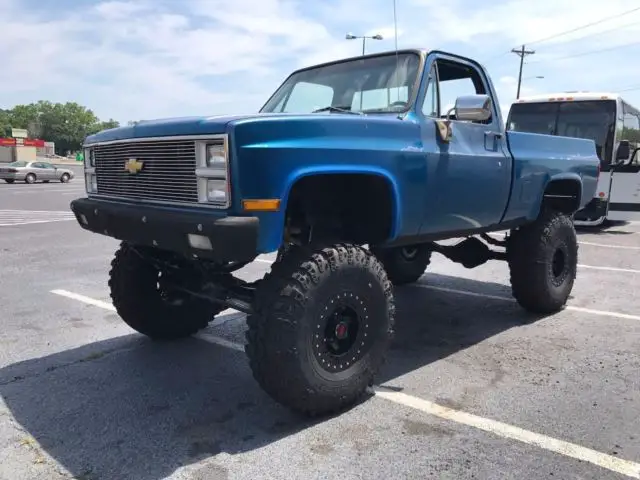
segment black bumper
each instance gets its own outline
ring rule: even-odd
[[[607,207],[607,201],[599,198],[593,198],[584,208],[575,213],[574,219],[580,221],[594,221],[606,215]]]
[[[160,207],[135,205],[81,198],[71,202],[70,206],[80,226],[86,230],[136,244],[152,246],[190,256],[196,256],[222,262],[233,261],[251,261],[257,254],[257,246],[259,223],[258,217],[221,217],[218,212],[207,210],[195,212]],[[194,248],[189,241],[188,234],[200,235],[208,238],[212,249]]]

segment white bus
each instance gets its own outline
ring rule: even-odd
[[[640,221],[640,154],[638,150],[640,146],[640,111],[629,104],[617,93],[582,92],[565,92],[563,93],[539,95],[519,99],[511,106],[507,120],[507,128],[516,131],[593,139],[601,162],[601,172],[595,197],[584,209],[575,214],[575,225],[594,226],[601,225],[607,220]]]

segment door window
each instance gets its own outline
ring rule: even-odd
[[[446,59],[437,59],[436,64],[438,84],[438,110],[440,118],[445,118],[450,109],[454,107],[457,98],[465,95],[488,94],[488,89],[486,88],[481,75],[477,69],[469,65]],[[488,120],[474,123],[479,123],[488,124],[492,123],[492,116]],[[456,120],[453,111],[449,118]]]

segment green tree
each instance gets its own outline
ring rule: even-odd
[[[8,111],[0,109],[0,138],[7,137],[11,137],[11,128],[10,115]]]
[[[112,119],[103,122],[89,109],[74,102],[60,103],[54,103],[47,101],[40,101],[27,105],[18,105],[4,112],[5,116],[0,115],[0,129],[7,125],[10,127],[27,129],[30,138],[41,138],[55,143],[57,153],[65,153],[69,151],[77,151],[81,146],[86,136],[106,129],[118,127],[120,123]]]
[[[627,127],[624,127],[622,133],[622,138],[626,139],[633,143],[639,143],[640,141],[640,130],[638,129],[631,128]]]
[[[97,132],[104,130],[116,128],[120,126],[119,122],[113,119],[108,119],[110,120],[106,121],[99,122],[98,127],[96,131]]]

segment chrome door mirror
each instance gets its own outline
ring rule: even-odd
[[[490,95],[480,94],[475,95],[466,95],[458,97],[456,100],[455,106],[448,112],[447,117],[452,112],[455,114],[456,120],[465,121],[485,121],[492,117],[492,103]]]

